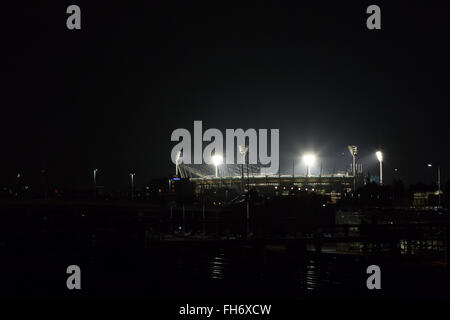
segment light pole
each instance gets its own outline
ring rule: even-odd
[[[380,174],[380,179],[379,181],[380,185],[383,185],[383,178],[382,167],[383,157],[383,153],[381,151],[377,151],[376,154],[376,156],[379,162]]]
[[[305,163],[306,167],[306,177],[309,177],[310,173],[310,169],[313,164],[314,164],[316,160],[316,156],[313,154],[305,154],[303,157],[303,162]]]
[[[241,173],[242,175],[241,180],[241,184],[242,190],[244,193],[244,169],[246,153],[248,152],[248,146],[242,145],[241,146],[240,144],[239,149],[242,159],[242,168]]]
[[[437,168],[437,175],[438,181],[437,179],[438,189],[438,207],[440,207],[441,203],[441,186],[440,169],[440,165],[438,165]],[[428,163],[428,167],[431,167],[434,166],[430,163],[429,165]]]
[[[94,188],[94,198],[96,198],[96,190],[97,192],[96,183],[96,177],[98,169],[94,169],[93,172]]]
[[[135,173],[130,173],[131,181],[131,198],[133,201],[134,197],[134,179]]]
[[[176,157],[176,175],[178,178],[179,168],[179,160],[181,155],[181,151],[178,151]]]
[[[241,167],[242,168],[241,173],[242,174],[241,181],[242,192],[246,191],[245,190],[244,185],[244,172],[245,158],[248,151],[249,147],[245,145],[240,145],[239,148],[240,153],[242,158],[242,162]],[[246,197],[246,237],[248,237],[250,232],[249,217],[249,199],[250,195],[249,188],[249,179],[247,179],[247,187],[248,193]],[[247,178],[248,176],[248,166],[247,164]]]
[[[220,155],[215,155],[212,157],[212,161],[215,167],[215,176],[217,179],[218,175],[218,167],[223,161],[223,157]]]
[[[349,151],[352,156],[353,160],[352,166],[353,176],[353,192],[355,192],[356,186],[356,165],[357,147],[355,146],[348,146]]]

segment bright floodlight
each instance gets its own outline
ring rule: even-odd
[[[223,160],[223,157],[220,155],[215,155],[212,157],[212,161],[215,166],[217,166],[221,164],[222,164]]]
[[[315,163],[316,159],[315,155],[313,154],[305,154],[303,157],[303,162],[305,163],[306,167],[306,176],[309,177],[310,171],[310,167]]]
[[[377,156],[378,161],[382,162],[383,160],[383,155],[381,151],[377,151],[376,154],[376,158]]]
[[[315,163],[316,158],[315,155],[311,154],[307,154],[303,156],[303,160],[306,165],[306,166],[310,167],[311,166]]]
[[[377,151],[376,154],[376,156],[379,162],[380,172],[380,185],[383,185],[383,176],[382,169],[383,155],[381,151]]]
[[[215,166],[215,173],[216,179],[218,176],[218,167],[223,161],[223,157],[220,155],[215,155],[213,156],[212,157],[212,161]]]
[[[426,166],[431,167],[432,167],[432,164],[429,164]]]

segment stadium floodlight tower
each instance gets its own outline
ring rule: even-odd
[[[179,174],[179,160],[181,155],[181,151],[178,151],[176,157],[176,174],[177,178]]]
[[[355,192],[356,186],[356,158],[358,153],[357,148],[357,146],[348,146],[349,151],[352,156],[353,160],[352,164],[353,180],[353,192]]]
[[[244,145],[240,145],[239,147],[239,151],[241,155],[242,159],[241,170],[241,187],[243,191],[244,189],[244,168],[246,155],[248,152],[248,146]]]
[[[377,151],[376,154],[376,156],[379,162],[380,176],[379,182],[381,186],[382,184],[383,186],[383,175],[382,177],[383,173],[382,170],[383,154],[381,151]]]
[[[239,151],[241,155],[242,159],[242,163],[244,166],[245,162],[245,157],[248,151],[248,146],[242,145],[239,146]]]
[[[316,156],[313,154],[305,154],[303,157],[303,162],[305,163],[306,167],[306,177],[309,177],[310,173],[310,169],[313,164],[314,164],[316,160]]]
[[[218,167],[223,161],[223,157],[220,155],[215,155],[212,157],[212,161],[215,167],[215,176],[217,179],[218,175]]]

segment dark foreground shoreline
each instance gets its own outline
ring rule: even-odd
[[[164,222],[157,218],[165,208],[155,205],[130,204],[116,205],[77,202],[23,203],[19,202],[1,203],[0,263],[0,298],[5,299],[138,299],[165,301],[207,301],[214,302],[232,299],[292,301],[331,299],[409,299],[450,299],[449,276],[445,251],[433,251],[429,254],[409,254],[395,253],[383,244],[380,250],[364,252],[327,250],[325,245],[318,252],[314,238],[284,239],[277,237],[242,238],[217,236],[213,234],[201,236],[197,233],[163,232],[168,226],[159,229]],[[366,285],[368,265],[379,265],[382,271],[382,290],[368,290]],[[81,290],[67,290],[67,268],[72,264],[81,268]]]

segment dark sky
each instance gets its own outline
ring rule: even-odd
[[[0,126],[3,148],[0,164],[0,183],[10,183],[19,171],[31,182],[37,179],[40,169],[45,168],[54,183],[83,187],[91,184],[93,168],[100,168],[99,182],[109,186],[128,185],[130,171],[136,172],[136,184],[172,173],[170,133],[180,126],[192,130],[194,120],[203,120],[205,128],[280,128],[281,172],[290,173],[293,160],[305,150],[314,149],[324,160],[328,169],[342,170],[351,159],[346,146],[351,143],[359,146],[364,168],[376,174],[375,149],[382,148],[385,152],[385,180],[391,180],[393,168],[398,168],[399,176],[409,182],[434,180],[434,173],[425,167],[427,162],[441,163],[443,180],[448,177],[450,154],[448,146],[449,130],[449,52],[450,6],[441,1],[334,1],[257,1],[151,1],[136,2],[62,1],[43,4],[29,1],[2,7],[2,120]],[[71,4],[80,5],[82,12],[82,31],[71,31],[66,28],[66,7]],[[371,4],[380,5],[382,12],[382,30],[371,31],[366,28],[366,7]]]

